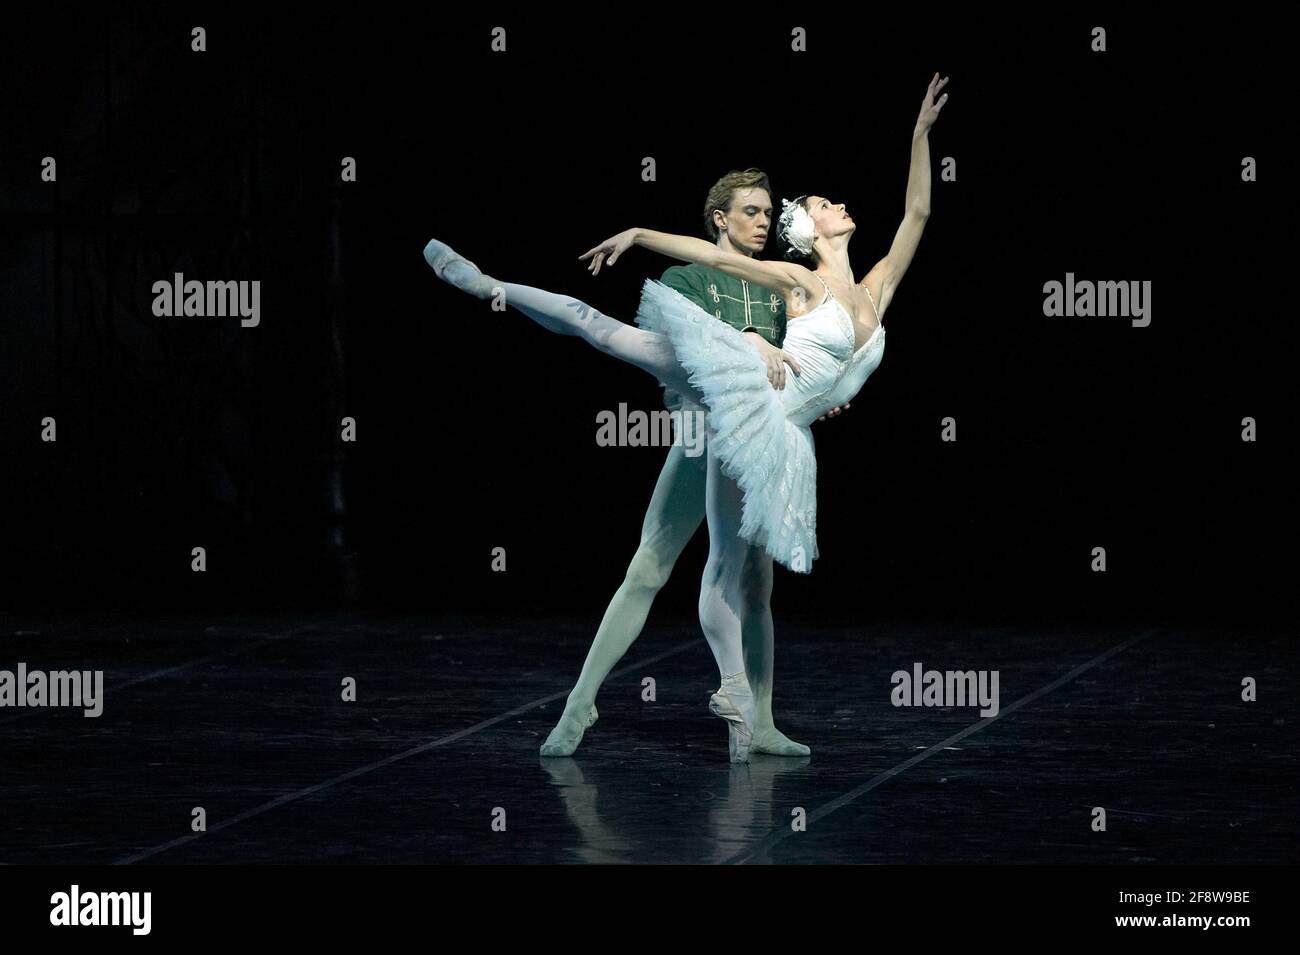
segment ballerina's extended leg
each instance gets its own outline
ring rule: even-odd
[[[444,243],[434,239],[427,244],[424,251],[425,259],[440,279],[480,299],[488,299],[499,293],[507,304],[523,312],[543,327],[558,334],[580,337],[600,351],[639,367],[673,389],[698,401],[702,400],[700,393],[687,379],[687,374],[678,362],[670,342],[665,336],[617,320],[577,299],[529,286],[500,281],[487,275]]]

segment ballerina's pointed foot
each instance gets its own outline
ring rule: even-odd
[[[749,761],[752,739],[751,731],[753,702],[751,692],[743,674],[724,677],[718,690],[710,696],[709,707],[710,711],[727,722],[730,762],[735,763],[745,763]]]
[[[584,710],[573,711],[567,708],[540,749],[540,756],[565,757],[572,756],[580,744],[586,729],[591,727],[599,719],[596,708],[593,703]]]
[[[751,753],[779,756],[794,757],[809,756],[811,751],[809,746],[790,739],[774,727],[756,728],[752,735]]]
[[[475,264],[457,253],[448,245],[436,239],[431,239],[424,248],[424,257],[438,278],[477,298],[486,300],[492,297],[493,289],[500,284],[491,277],[483,274]]]

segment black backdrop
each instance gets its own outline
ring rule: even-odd
[[[975,613],[1063,618],[1259,621],[1294,611],[1294,323],[1277,294],[1286,277],[1277,129],[1286,94],[1269,77],[1280,56],[1277,30],[1195,22],[1144,24],[1118,15],[888,19],[829,8],[739,18],[740,10],[578,8],[559,14],[387,17],[381,12],[274,15],[255,5],[196,10],[162,4],[20,15],[4,40],[7,83],[0,245],[3,494],[8,507],[3,569],[6,606],[305,607],[348,602],[433,613],[582,614],[597,620],[633,552],[663,449],[597,447],[595,416],[603,409],[660,407],[652,379],[511,312],[499,315],[436,280],[420,255],[429,236],[444,238],[495,276],[579,295],[631,322],[641,281],[673,263],[640,249],[595,279],[576,260],[594,242],[633,224],[697,235],[706,188],[727,169],[760,165],[779,197],[814,192],[846,203],[859,225],[850,253],[859,274],[885,252],[902,212],[912,123],[931,74],[950,75],[950,99],[931,134],[934,209],[916,258],[886,317],[885,360],[846,415],[817,425],[820,560],[807,578],[778,570],[774,610],[788,619]],[[150,285],[178,270],[198,279],[260,279],[262,320],[154,318]],[[1152,282],[1150,327],[1115,318],[1044,318],[1043,283],[1077,279]],[[707,543],[701,530],[657,607],[689,618]],[[789,52],[791,27],[807,27],[810,53]],[[358,182],[338,183],[341,157],[357,158]],[[38,181],[43,156],[58,158],[58,183]],[[342,415],[356,417],[357,443],[337,440]],[[189,51],[192,26],[208,28],[208,52]],[[194,545],[208,547],[208,572],[189,571]],[[58,419],[57,444],[39,441],[43,416]],[[1257,158],[1260,182],[1241,182],[1242,157]],[[1107,27],[1108,52],[1090,51],[1090,29]],[[956,417],[958,442],[938,440],[943,417]],[[1108,572],[1090,571],[1092,547],[1107,548]],[[507,53],[489,49],[494,25],[507,27]],[[1241,441],[1242,418],[1258,421],[1259,441]],[[938,179],[943,157],[956,158],[956,182]],[[507,548],[507,572],[490,570],[495,546]],[[644,156],[655,157],[657,181],[641,180]]]

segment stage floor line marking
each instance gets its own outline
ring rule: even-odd
[[[115,860],[112,864],[119,865],[132,864],[227,829],[249,819],[405,759],[456,741],[513,717],[568,696],[569,690],[563,690],[530,702],[451,734],[406,750],[313,785],[278,797],[209,827],[205,832],[192,833]],[[699,646],[700,640],[691,640],[675,647],[612,672],[607,679],[638,671],[651,664]]]
[[[911,758],[877,775],[865,783],[819,807],[807,815],[806,821],[809,826],[900,774],[957,742],[968,737],[1048,693],[1071,681],[1083,673],[1156,633],[1159,628],[1154,628],[1129,639],[1071,670],[1066,674],[1006,707],[1001,708],[996,716],[984,718]],[[727,859],[721,864],[743,864],[755,856],[796,834],[788,825],[771,832],[754,846]]]
[[[241,643],[192,660],[149,672],[103,689],[106,696],[111,692],[115,694],[121,690],[170,675],[224,657],[301,634],[318,626],[313,624],[279,634],[267,634],[261,631],[255,631],[237,635],[241,637],[259,637],[251,643]],[[44,707],[27,708],[0,718],[0,725],[6,725],[28,716],[49,711]]]

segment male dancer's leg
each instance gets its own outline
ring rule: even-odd
[[[733,761],[745,761],[748,752],[787,756],[809,756],[810,747],[792,740],[775,728],[772,712],[774,661],[774,629],[770,605],[773,580],[773,562],[764,549],[750,544],[738,534],[744,497],[737,483],[722,472],[721,464],[710,448],[706,489],[706,509],[710,538],[710,552],[701,586],[699,607],[701,624],[706,634],[741,629],[744,667],[737,671],[724,671],[722,685],[709,703],[712,711],[728,720]]]
[[[621,584],[607,608],[578,679],[567,700],[565,711],[540,750],[543,756],[571,756],[595,717],[595,698],[606,677],[640,634],[654,599],[667,580],[679,556],[704,519],[706,460],[703,455],[687,456],[683,444],[672,446],[664,463],[643,522],[640,543]],[[721,643],[709,641],[720,667],[740,663],[741,657],[739,626]]]

